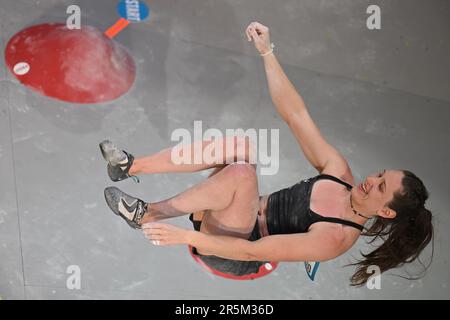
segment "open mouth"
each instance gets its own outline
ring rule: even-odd
[[[360,183],[358,187],[360,191],[366,194],[368,194],[368,192],[367,192],[365,183],[361,182],[363,183]]]

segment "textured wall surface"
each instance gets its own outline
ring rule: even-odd
[[[67,5],[78,4],[82,10],[82,24],[105,30],[117,20],[116,1],[58,0],[23,1],[0,0],[1,48],[0,91],[0,296],[4,299],[311,299],[415,299],[450,298],[449,277],[449,187],[450,91],[450,41],[450,2],[442,0],[421,1],[417,0],[377,1],[382,13],[382,30],[370,31],[365,27],[366,9],[372,1],[296,0],[271,1],[265,0],[192,0],[188,1],[156,0],[149,2],[151,12],[149,21],[131,25],[115,38],[134,58],[137,70],[136,81],[129,93],[110,103],[79,105],[57,101],[26,89],[6,69],[3,53],[7,41],[26,26],[46,22],[65,22]],[[142,235],[111,214],[103,200],[103,189],[112,183],[108,179],[104,162],[98,150],[98,143],[107,137],[139,157],[173,145],[169,137],[175,128],[193,129],[194,120],[202,120],[204,128],[280,129],[280,170],[276,176],[259,176],[260,192],[266,194],[293,184],[316,173],[302,154],[288,128],[276,114],[269,97],[262,61],[244,35],[245,27],[254,19],[269,26],[277,55],[288,76],[304,97],[313,117],[327,139],[347,157],[358,183],[370,173],[386,168],[403,168],[413,170],[425,181],[431,195],[428,205],[435,217],[435,253],[433,263],[424,278],[411,282],[396,276],[420,270],[418,263],[382,276],[381,290],[349,287],[349,280],[354,268],[344,266],[371,248],[362,238],[350,252],[334,260],[321,264],[315,282],[309,281],[302,263],[282,263],[271,275],[255,281],[237,282],[213,277],[194,262],[184,246],[152,247]],[[118,187],[149,202],[170,197],[205,179],[208,172],[188,174],[162,174],[143,176],[140,185],[125,180]],[[82,273],[81,290],[66,289],[67,267],[78,264]],[[175,225],[191,228],[185,217],[172,220]],[[431,252],[428,247],[422,258],[427,263]]]

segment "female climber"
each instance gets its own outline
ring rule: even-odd
[[[278,113],[290,128],[307,159],[318,172],[317,176],[299,182],[293,186],[268,195],[259,196],[255,166],[248,162],[253,145],[249,139],[240,137],[224,137],[221,146],[231,141],[235,146],[230,153],[222,152],[224,159],[216,164],[174,164],[171,159],[172,149],[168,148],[150,156],[137,158],[106,140],[100,144],[101,151],[108,164],[108,174],[113,181],[118,181],[141,174],[176,172],[193,172],[214,168],[213,172],[208,179],[171,198],[162,201],[148,203],[127,194],[114,187],[105,188],[105,198],[110,209],[127,221],[132,228],[141,229],[152,244],[160,246],[182,244],[193,246],[196,255],[209,266],[222,272],[237,275],[256,272],[261,264],[267,261],[326,261],[341,255],[351,248],[361,235],[381,241],[381,245],[369,253],[356,263],[356,270],[351,279],[352,285],[363,285],[371,275],[366,269],[372,265],[378,266],[381,272],[401,266],[416,259],[433,238],[432,213],[424,206],[429,195],[423,183],[415,174],[405,170],[380,170],[357,185],[347,161],[334,147],[327,142],[310,116],[303,100],[283,71],[273,51],[268,28],[257,22],[252,22],[245,31],[248,40],[253,42],[263,60],[271,98]],[[163,219],[181,216],[189,214],[196,230],[188,230],[159,222]],[[191,144],[192,151],[214,148],[213,141],[198,141]]]

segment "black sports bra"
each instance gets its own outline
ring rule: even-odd
[[[332,180],[344,186],[349,190],[353,189],[351,185],[333,176],[325,174],[320,174],[318,176],[304,180],[290,187],[271,194],[268,199],[268,203],[266,213],[268,231],[270,235],[279,234],[304,233],[308,231],[310,226],[317,222],[328,222],[341,224],[356,228],[362,231],[365,227],[351,221],[338,218],[321,216],[310,209],[310,199],[313,186],[315,182],[324,179]]]

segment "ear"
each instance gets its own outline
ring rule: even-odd
[[[391,219],[395,218],[397,213],[396,212],[396,211],[388,207],[384,207],[381,209],[376,211],[377,215],[384,218]]]

